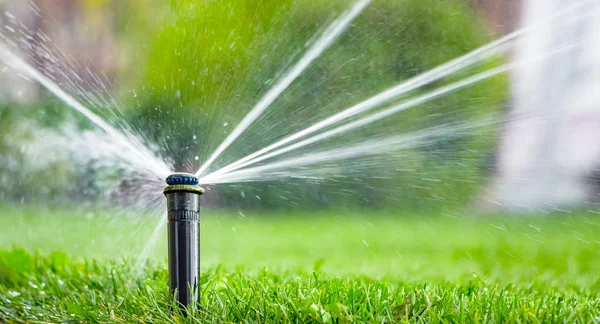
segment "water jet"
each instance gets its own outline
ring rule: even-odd
[[[167,187],[163,191],[167,200],[168,224],[168,264],[170,293],[184,310],[193,301],[197,301],[199,297],[199,291],[198,287],[200,254],[199,253],[199,219],[200,197],[205,191],[198,184],[198,178],[192,174],[182,173],[173,173],[166,178]]]

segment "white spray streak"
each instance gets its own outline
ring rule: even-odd
[[[152,233],[150,237],[144,246],[137,260],[135,269],[138,269],[140,275],[145,268],[145,263],[148,259],[158,240],[160,234],[163,234],[163,230],[166,224],[165,218],[167,220],[167,212],[165,211],[162,216],[157,218],[158,220]]]
[[[267,172],[296,167],[304,167],[320,163],[344,160],[372,155],[378,155],[384,152],[388,153],[404,149],[413,148],[426,145],[440,136],[448,137],[457,132],[489,124],[489,122],[481,122],[467,125],[433,127],[420,131],[409,134],[401,135],[380,139],[370,140],[327,151],[314,154],[307,154],[302,156],[268,164],[262,166],[235,171],[222,176],[216,179],[214,183],[225,183],[249,181],[254,181],[258,180],[262,181],[295,176],[296,172],[286,172],[269,174]]]
[[[16,55],[3,45],[0,45],[0,60],[9,66],[20,71],[26,75],[39,83],[69,106],[83,115],[113,138],[116,142],[147,163],[139,163],[150,170],[159,177],[165,177],[170,173],[169,169],[164,162],[157,158],[149,152],[143,152],[139,147],[143,145],[139,143],[131,144],[132,139],[126,137],[105,121],[85,107],[73,97],[62,90],[59,86]]]
[[[205,172],[211,165],[231,144],[236,139],[258,118],[287,87],[326,49],[344,32],[352,20],[357,17],[370,2],[372,0],[360,0],[354,5],[352,9],[345,13],[327,28],[323,34],[314,44],[299,62],[287,73],[285,77],[272,88],[267,93],[242,120],[225,140],[219,145],[215,151],[196,173],[196,177]]]

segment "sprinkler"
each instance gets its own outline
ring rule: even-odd
[[[168,255],[169,285],[171,294],[184,310],[193,300],[198,301],[199,295],[198,283],[199,277],[199,219],[200,197],[205,191],[198,184],[198,178],[192,174],[182,173],[175,173],[166,178],[167,186],[163,191],[167,199],[168,221]]]

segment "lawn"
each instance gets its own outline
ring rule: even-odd
[[[360,213],[356,211],[314,212],[204,211],[201,231],[202,279],[200,304],[192,308],[188,317],[171,310],[167,286],[165,228],[157,228],[159,216],[119,211],[52,210],[43,208],[2,206],[0,215],[0,321],[19,322],[213,322],[481,322],[600,322],[600,300],[597,292],[600,287],[600,218],[586,213],[537,216],[473,216],[463,213],[426,214]],[[153,231],[157,239],[148,243]]]

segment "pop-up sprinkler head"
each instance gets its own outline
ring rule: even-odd
[[[198,186],[198,178],[192,174],[182,173],[175,173],[167,177],[166,181],[168,185],[163,191],[167,199],[168,215],[168,249],[169,283],[171,293],[183,308],[187,307],[193,300],[198,300],[199,296],[199,241],[199,219],[200,197],[205,190]]]

